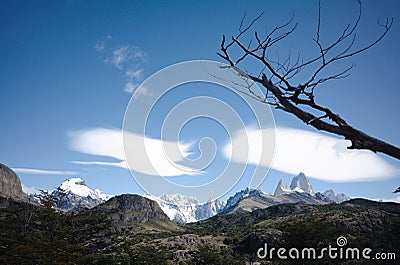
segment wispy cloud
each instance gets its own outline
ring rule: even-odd
[[[78,172],[74,171],[69,171],[51,170],[38,169],[28,168],[11,168],[17,173],[31,174],[40,175],[75,175],[79,174]]]
[[[396,197],[391,200],[394,202],[400,203],[400,196]]]
[[[400,196],[396,196],[398,197],[386,198],[376,198],[360,197],[362,198],[374,201],[385,202],[391,202],[400,203]],[[359,197],[353,197],[356,198],[361,198]]]
[[[98,161],[71,161],[71,163],[82,165],[93,165],[110,166],[114,166],[123,168],[127,168],[125,161],[114,162]]]
[[[123,147],[122,131],[119,129],[97,128],[93,128],[89,129],[69,132],[68,135],[70,139],[69,146],[72,150],[83,153],[92,155],[101,156],[112,158],[119,160],[124,160]]]
[[[182,166],[177,163],[189,155],[189,151],[190,145],[182,144],[175,142],[164,142],[160,140],[146,137],[132,133],[126,133],[125,137],[134,148],[133,152],[130,154],[133,161],[142,161],[139,163],[130,163],[130,169],[137,172],[149,175],[172,176],[185,175],[192,175],[202,173],[193,169]],[[123,135],[121,129],[93,128],[85,130],[69,132],[70,140],[70,148],[75,151],[87,154],[117,159],[117,162],[99,161],[97,158],[96,161],[72,161],[77,164],[92,165],[112,166],[128,168],[128,164],[125,160],[123,145]],[[172,146],[179,146],[180,154],[167,157],[164,151]],[[140,146],[145,146],[145,149],[139,150]]]
[[[112,55],[107,57],[105,60],[105,62],[114,66],[121,70],[126,67],[126,73],[128,77],[132,77],[132,73],[133,73],[141,69],[136,70],[134,69],[137,63],[144,63],[146,60],[146,56],[144,52],[139,48],[135,46],[131,45],[124,45],[113,50],[112,51]],[[132,64],[136,64],[134,66],[132,69]]]
[[[143,79],[144,66],[148,63],[147,54],[137,46],[131,44],[119,45],[114,45],[110,42],[114,39],[110,36],[106,36],[108,37],[103,38],[96,43],[94,48],[97,52],[103,56],[104,63],[109,64],[113,66],[123,73],[126,79],[126,84],[123,89],[126,93],[133,93]]]
[[[348,150],[349,141],[340,139],[322,134],[303,130],[284,128],[277,128],[275,138],[276,145],[274,158],[271,168],[290,174],[296,174],[300,171],[304,172],[309,176],[318,179],[335,182],[370,181],[392,177],[400,173],[400,169],[393,166],[371,151],[365,150]],[[249,158],[248,163],[257,164],[257,153],[262,145],[259,141],[260,137],[251,137],[258,132],[251,129],[248,132],[250,136],[247,140],[249,141],[249,146],[253,146],[249,151]],[[235,136],[233,142],[243,142],[246,137],[245,132],[238,132]],[[233,161],[246,164],[247,156],[245,157],[232,157]],[[231,155],[230,150],[231,146],[226,144],[224,152],[225,157],[229,159]]]
[[[35,187],[26,186],[23,184],[22,183],[22,188],[23,192],[25,192],[27,194],[39,194],[41,193],[39,189]]]
[[[153,96],[152,91],[151,93],[147,86],[141,85],[143,86],[140,86],[134,95],[134,99],[137,99],[141,97],[142,96]]]
[[[128,93],[131,94],[134,92],[137,86],[138,85],[132,82],[127,82],[123,90]]]

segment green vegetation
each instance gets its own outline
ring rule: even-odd
[[[377,252],[395,252],[399,258],[400,240],[400,208],[398,204],[372,202],[365,200],[355,200],[341,204],[317,206],[298,203],[278,205],[248,213],[238,213],[216,216],[207,220],[181,226],[153,219],[144,223],[130,222],[125,223],[111,218],[109,213],[100,211],[86,211],[73,215],[54,211],[46,201],[42,207],[1,198],[0,205],[8,206],[0,209],[0,264],[180,264],[184,265],[197,264],[250,264],[251,261],[267,262],[257,258],[256,251],[266,243],[272,247],[300,248],[305,247],[323,248],[329,245],[336,246],[336,237],[345,236],[349,246],[361,248],[368,247]],[[289,264],[295,261],[282,261],[274,259],[273,264]],[[318,262],[321,263],[332,263],[332,259]],[[307,264],[319,264],[309,260]],[[338,264],[345,263],[339,260]]]

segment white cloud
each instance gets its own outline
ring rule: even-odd
[[[126,163],[125,161],[115,162],[96,161],[95,161],[70,161],[75,164],[86,165],[97,165],[110,166],[114,166],[123,168],[127,168]]]
[[[135,91],[136,87],[136,86],[137,85],[132,82],[127,82],[124,88],[124,91],[131,94]]]
[[[153,96],[153,95],[149,90],[147,86],[141,85],[143,86],[140,86],[136,92],[133,97],[134,97],[135,100],[141,97],[142,96]]]
[[[128,69],[126,72],[126,76],[131,79],[140,80],[142,79],[144,69],[138,69],[136,70],[132,69]]]
[[[105,37],[104,37],[98,41],[97,42],[94,47],[97,52],[102,53],[104,50],[105,52],[106,46],[106,42],[112,39],[113,38],[109,35]]]
[[[11,168],[17,173],[31,174],[42,175],[75,175],[79,174],[78,172],[74,171],[67,171],[49,170],[38,169],[26,168]]]
[[[398,197],[389,198],[383,199],[385,198],[374,198],[362,197],[361,198],[369,200],[381,202],[391,202],[400,203],[400,196],[396,196]],[[360,198],[360,197],[352,197],[352,199],[355,198]]]
[[[391,201],[395,202],[400,203],[400,196],[393,198]]]
[[[371,181],[395,176],[400,170],[387,162],[372,152],[367,150],[348,150],[349,141],[328,136],[319,133],[302,130],[286,128],[277,128],[275,138],[276,146],[274,159],[271,168],[290,174],[296,174],[301,171],[305,172],[309,176],[318,179],[334,182]],[[257,151],[260,147],[259,137],[251,137],[258,132],[250,129],[248,138],[250,147],[249,160],[249,164],[257,164]],[[246,137],[246,133],[240,132],[234,136],[234,141],[245,141],[241,139]],[[247,156],[245,157],[231,157],[235,162],[246,163]],[[225,157],[229,159],[230,146],[226,145],[224,151]]]
[[[126,133],[127,140],[130,146],[134,148],[130,155],[130,162],[131,170],[148,175],[173,176],[184,175],[194,175],[202,172],[179,165],[178,162],[189,155],[189,151],[190,145],[182,144],[175,142],[157,140],[132,133]],[[77,131],[69,133],[70,139],[70,148],[75,151],[92,155],[109,157],[119,160],[118,162],[94,161],[73,161],[73,163],[89,165],[101,165],[114,166],[126,168],[128,167],[125,161],[123,145],[123,135],[120,129],[93,128],[87,130]],[[164,150],[168,149],[172,150],[177,145],[180,152],[171,154],[167,157]]]
[[[96,51],[98,52],[102,52],[105,48],[105,44],[104,40],[101,40],[97,42],[95,46]]]
[[[100,156],[104,156],[118,159],[119,160],[124,160],[122,137],[122,131],[117,129],[95,128],[92,129],[76,131],[68,133],[71,139],[70,144],[70,148],[75,151],[88,154]]]
[[[140,74],[140,68],[138,65],[147,61],[147,57],[146,53],[141,50],[140,48],[133,45],[124,45],[112,50],[112,54],[106,57],[105,62],[112,65],[121,70],[126,69],[126,73],[128,77],[139,70],[139,72],[135,75]],[[104,48],[104,42],[102,47],[100,42],[99,48]],[[134,68],[139,68],[137,70]]]
[[[128,46],[123,46],[113,51],[112,52],[112,56],[107,57],[105,60],[105,62],[113,65],[119,69],[121,70],[122,68],[122,64],[126,61],[128,60],[130,52],[130,47]]]
[[[112,40],[112,36],[108,36],[99,40],[95,45],[95,50],[102,55],[106,64],[109,64],[115,67],[120,71],[124,73],[126,80],[126,84],[123,90],[128,93],[133,93],[135,88],[139,85],[143,77],[144,67],[147,63],[147,54],[137,46],[129,44],[123,45],[115,45],[110,46],[109,42]]]
[[[23,192],[25,192],[27,194],[39,194],[41,193],[39,189],[35,187],[26,186],[23,184],[22,183],[22,188]]]

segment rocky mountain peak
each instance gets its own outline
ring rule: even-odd
[[[312,186],[304,173],[301,173],[292,179],[291,186],[289,187],[285,184],[283,179],[280,180],[275,190],[274,195],[268,195],[258,190],[254,190],[246,189],[239,192],[229,198],[226,205],[219,213],[231,213],[237,211],[246,212],[250,212],[256,209],[265,208],[273,205],[285,203],[293,203],[302,202],[308,204],[323,205],[321,204],[339,203],[350,199],[348,196],[342,193],[336,194],[331,190],[326,191],[325,193],[319,193],[321,192],[314,193]]]
[[[90,210],[91,211],[102,213],[107,213],[113,221],[125,223],[135,222],[138,223],[143,223],[147,222],[152,219],[164,221],[169,221],[168,217],[159,206],[156,202],[150,199],[143,197],[139,195],[127,194],[122,194],[124,195],[119,195],[112,198],[106,202],[99,205]]]
[[[274,195],[279,195],[279,194],[295,192],[304,193],[313,195],[314,193],[313,189],[308,179],[305,175],[305,174],[301,172],[297,176],[293,177],[290,187],[289,187],[284,183],[283,179],[280,180],[275,190]]]
[[[212,199],[212,195],[208,202],[201,204],[196,198],[180,194],[163,194],[158,197],[150,195],[145,195],[149,198],[157,202],[161,208],[167,215],[171,220],[181,223],[190,223],[209,218],[217,214],[219,210],[223,208],[225,204],[221,201],[217,199]]]
[[[339,203],[350,200],[351,198],[347,195],[343,193],[341,193],[335,194],[333,190],[331,189],[327,190],[322,194],[331,200],[337,203]]]
[[[228,210],[234,208],[239,202],[249,197],[256,196],[262,196],[264,193],[259,189],[249,189],[247,186],[247,188],[243,190],[236,193],[227,200],[225,207],[224,207],[218,212],[223,213],[230,211]]]
[[[290,188],[295,191],[308,193],[309,194],[314,194],[314,192],[310,183],[308,179],[302,171],[301,173],[293,178],[291,183]]]
[[[28,196],[23,192],[21,182],[19,178],[14,171],[5,165],[0,163],[0,196],[17,200],[25,200]]]
[[[285,184],[283,179],[281,179],[278,184],[275,190],[274,195],[277,195],[288,192],[292,192],[292,190]]]
[[[106,201],[112,197],[111,195],[105,194],[98,189],[92,189],[88,187],[83,179],[79,178],[69,178],[64,181],[57,189],[53,191],[51,195],[54,197],[58,204],[55,207],[63,210],[76,212],[86,208],[91,208],[101,203]]]
[[[67,179],[56,189],[65,193],[71,193],[77,195],[81,197],[90,197],[94,199],[107,200],[112,196],[107,194],[102,193],[99,189],[91,189],[87,186],[85,181],[83,179],[79,178],[71,178]]]

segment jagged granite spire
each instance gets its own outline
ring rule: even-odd
[[[309,181],[303,172],[301,172],[301,173],[293,178],[291,183],[290,187],[293,191],[297,191],[304,192],[310,194],[314,194],[312,187]]]
[[[333,190],[332,189],[328,189],[322,194],[327,197],[331,200],[337,203],[339,203],[350,200],[351,198],[347,195],[343,193],[341,193],[335,194]]]
[[[274,195],[277,195],[288,192],[292,192],[292,190],[284,183],[283,179],[281,179],[278,184],[275,190]]]

